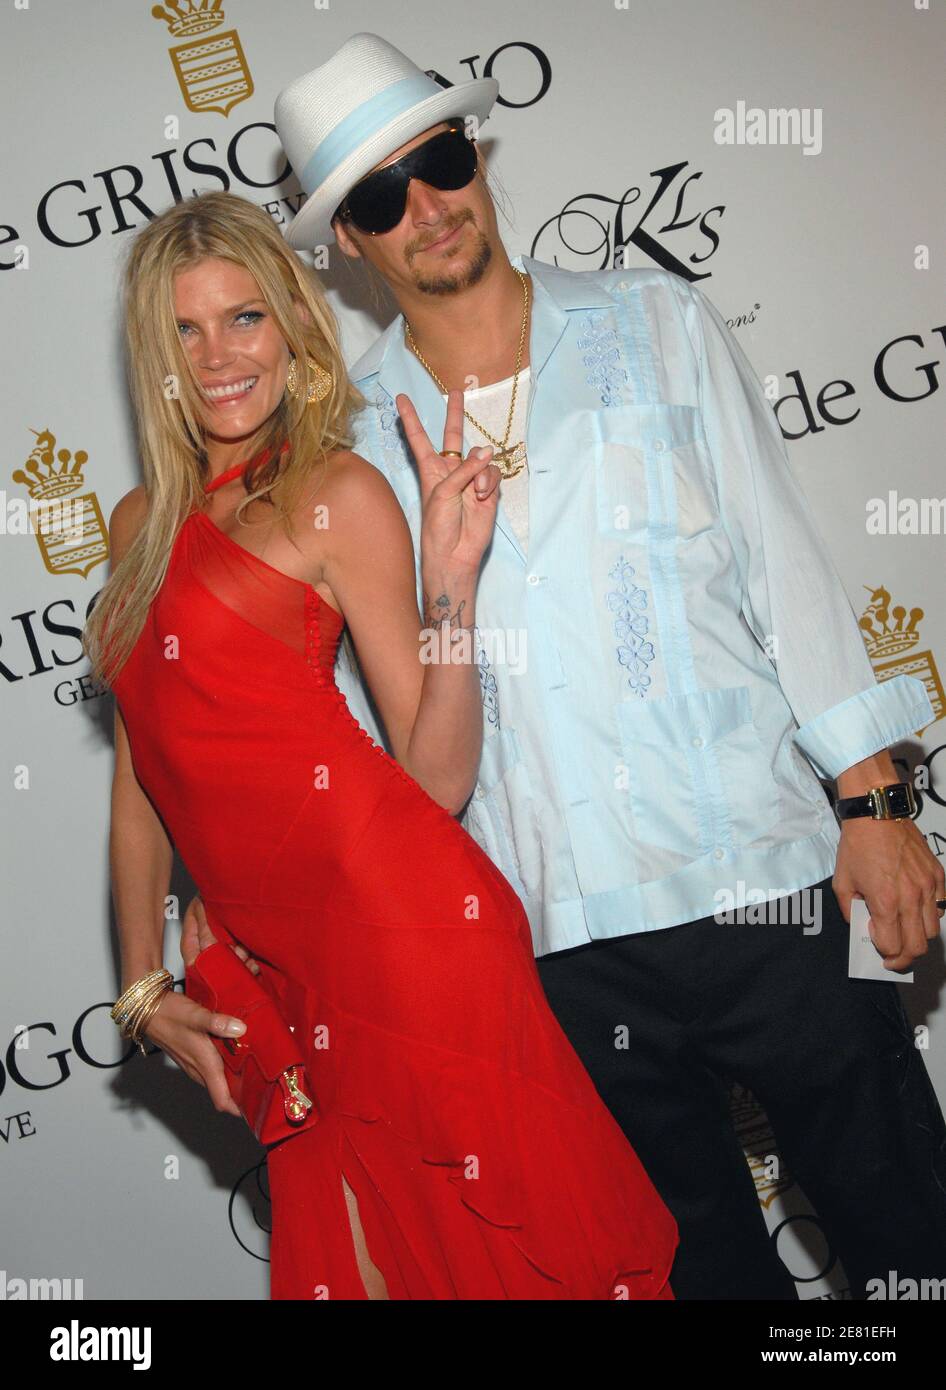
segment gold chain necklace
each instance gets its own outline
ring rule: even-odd
[[[510,447],[508,443],[515,411],[515,404],[528,317],[529,298],[528,277],[516,267],[512,267],[521,280],[524,298],[522,324],[517,352],[510,404],[505,434],[502,442],[495,438],[464,409],[464,417],[478,429],[494,447],[494,454],[490,461],[499,467],[503,478],[515,477],[526,464],[525,444],[524,440]],[[422,356],[414,338],[409,322],[405,320],[406,337],[412,350],[444,394],[448,394],[445,385]]]

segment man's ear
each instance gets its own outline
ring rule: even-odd
[[[338,244],[343,254],[351,258],[362,258],[362,252],[352,237],[343,219],[337,218],[332,221],[332,226]]]

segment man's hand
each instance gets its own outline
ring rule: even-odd
[[[216,942],[208,923],[204,907],[199,895],[195,895],[188,906],[182,923],[181,952],[185,966],[189,966],[200,951]],[[244,947],[231,942],[232,948],[253,974],[257,975],[261,972],[258,963],[250,957]]]
[[[851,898],[856,895],[864,897],[870,914],[872,938],[889,971],[908,970],[917,957],[928,953],[928,941],[940,934],[940,918],[935,899],[946,897],[946,878],[943,867],[929,849],[919,829],[912,820],[878,821],[866,817],[843,821],[837,861],[832,885],[845,919],[850,922]]]
[[[940,918],[935,899],[944,897],[944,869],[928,847],[920,831],[911,820],[879,821],[867,816],[841,821],[841,837],[832,885],[845,919],[849,922],[852,896],[864,897],[870,915],[872,939],[888,970],[905,971],[928,950],[928,942],[940,934]],[[866,795],[871,788],[891,784],[901,779],[886,748],[839,773],[836,784],[838,798]]]

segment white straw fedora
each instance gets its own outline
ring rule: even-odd
[[[358,33],[349,38],[328,61],[290,83],[276,98],[274,117],[278,135],[307,199],[286,231],[286,241],[297,250],[334,242],[330,218],[353,185],[402,144],[449,117],[473,115],[485,122],[499,92],[498,80],[484,77],[444,88],[392,45],[373,33]]]

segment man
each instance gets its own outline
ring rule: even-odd
[[[431,439],[441,439],[447,389],[466,389],[467,446],[488,442],[504,472],[497,522],[477,593],[485,738],[478,782],[463,821],[523,898],[549,1003],[678,1222],[682,1242],[671,1280],[677,1298],[796,1298],[795,1287],[768,1237],[747,1163],[729,1118],[727,1079],[746,1084],[766,1108],[782,1154],[812,1202],[859,1298],[869,1277],[946,1275],[946,1127],[893,983],[848,978],[846,922],[853,894],[867,899],[878,948],[891,968],[906,968],[938,933],[944,875],[903,805],[888,747],[934,719],[923,684],[907,675],[876,684],[851,607],[789,467],[775,413],[718,311],[696,287],[658,268],[570,273],[504,251],[479,149],[467,138],[495,102],[497,83],[486,78],[444,90],[377,35],[360,34],[278,96],[276,128],[308,198],[286,235],[297,248],[336,243],[344,255],[365,260],[388,283],[402,312],[351,371],[370,405],[357,419],[355,448],[385,474],[404,508],[419,555],[420,491],[395,402],[408,395]],[[737,909],[758,890],[772,900],[812,888],[817,918],[766,926],[713,922],[726,892]],[[382,738],[361,684],[343,667],[338,680],[358,720]],[[866,798],[839,827],[816,774],[835,780],[839,798]],[[872,818],[888,796],[898,820]]]

